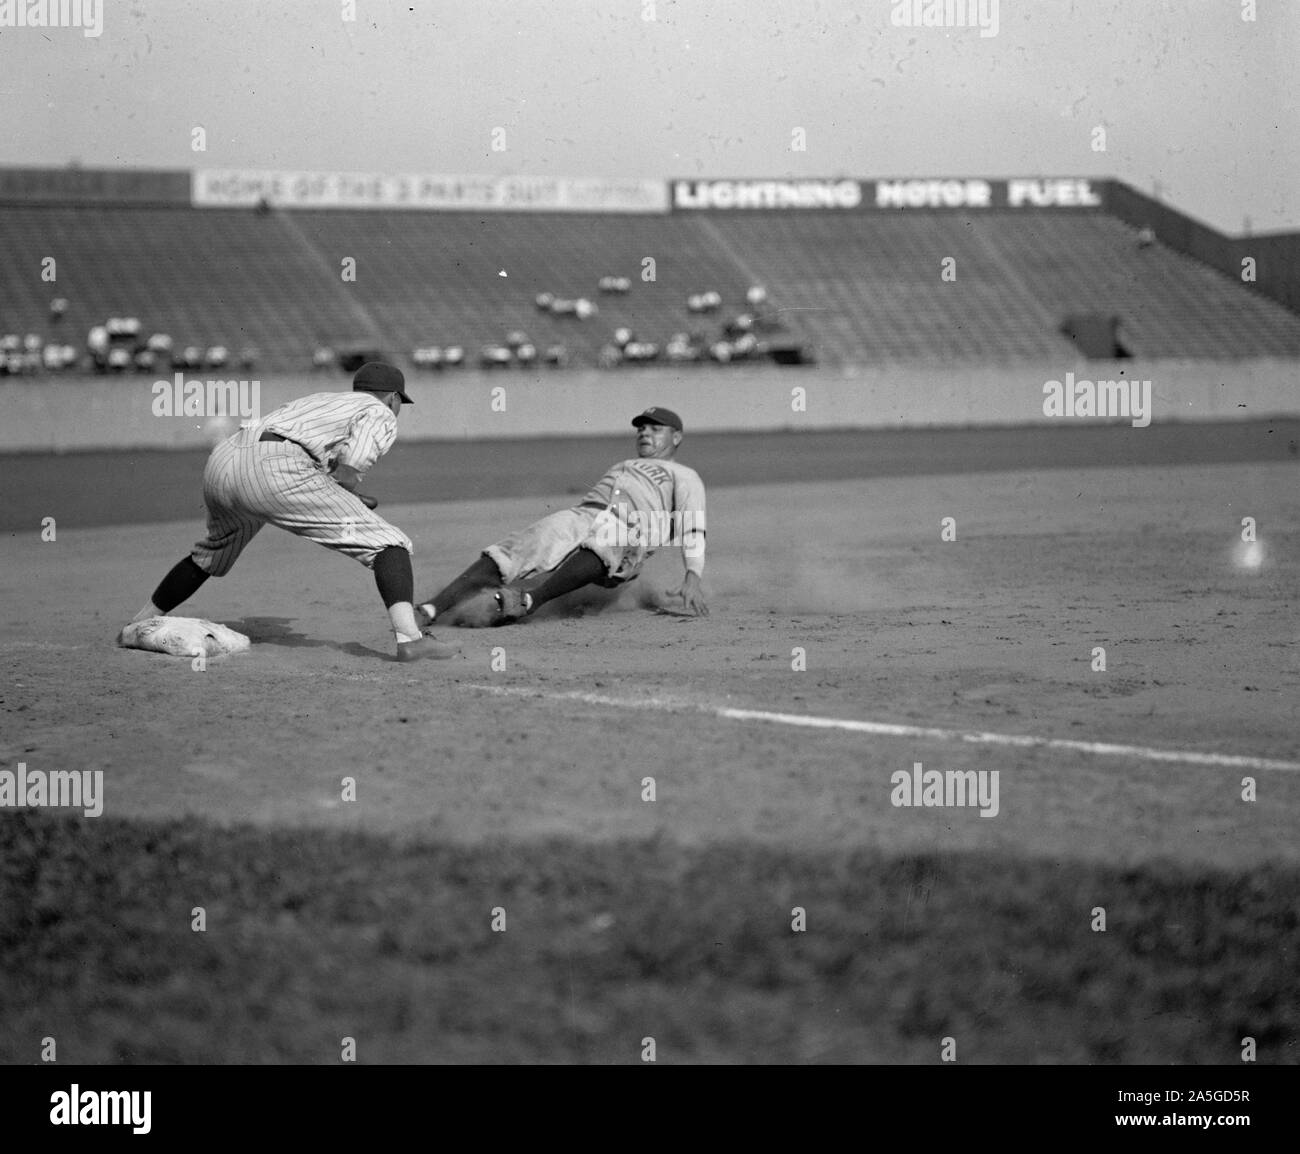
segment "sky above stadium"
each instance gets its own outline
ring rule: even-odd
[[[309,169],[453,174],[656,177],[1115,176],[1231,233],[1300,228],[1300,2],[1279,0],[962,0],[952,14],[970,26],[916,26],[914,6],[897,0],[458,0],[355,0],[355,20],[346,20],[347,0],[106,0],[98,37],[76,28],[0,27],[1,164],[149,168]],[[192,151],[195,127],[206,130],[206,152]]]

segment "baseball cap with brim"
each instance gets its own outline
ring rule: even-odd
[[[681,418],[674,412],[661,407],[651,406],[633,418],[632,425],[638,428],[646,424],[655,424],[669,427],[679,431],[683,431],[683,423]]]
[[[374,361],[363,364],[357,371],[353,380],[353,391],[363,391],[382,394],[396,392],[404,404],[413,404],[412,400],[404,391],[404,375],[397,367],[383,362]]]

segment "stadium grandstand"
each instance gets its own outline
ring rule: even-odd
[[[0,372],[151,371],[242,363],[262,371],[301,372],[345,362],[350,349],[411,365],[560,363],[611,367],[638,360],[742,361],[756,357],[837,365],[920,359],[950,361],[1032,359],[1078,350],[1097,357],[1233,359],[1300,356],[1300,317],[1283,303],[1295,282],[1265,292],[1235,276],[1236,244],[1115,182],[1103,182],[1122,209],[935,205],[872,212],[830,208],[730,211],[719,206],[658,212],[432,211],[271,206],[199,207],[181,200],[62,196],[42,198],[0,180],[0,243],[6,256],[0,268]],[[110,319],[123,320],[100,347],[127,347],[115,360],[89,346]],[[53,256],[56,279],[37,275]]]

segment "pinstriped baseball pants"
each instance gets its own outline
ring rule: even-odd
[[[302,448],[290,442],[259,442],[253,428],[242,429],[213,449],[204,471],[203,494],[208,514],[206,537],[195,545],[190,555],[197,566],[211,576],[224,576],[264,524],[271,524],[353,557],[368,568],[372,567],[376,553],[392,545],[413,551],[410,539],[337,483]]]

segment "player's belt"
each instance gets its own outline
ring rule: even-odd
[[[293,444],[309,456],[312,460],[316,459],[312,453],[304,446],[297,442],[280,434],[270,430],[266,430],[259,435],[258,442],[267,442],[286,443]]]
[[[598,509],[604,511],[612,508],[612,506],[604,502],[590,501],[585,501],[580,504],[579,508],[589,508]]]
[[[274,431],[266,430],[259,435],[259,442],[280,442],[293,444],[300,448],[310,456],[313,455],[303,445]]]

